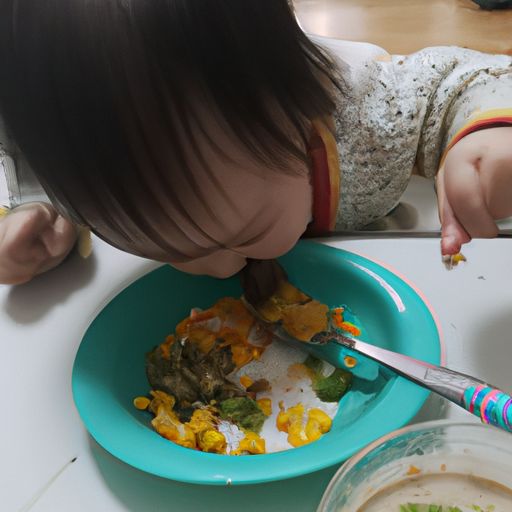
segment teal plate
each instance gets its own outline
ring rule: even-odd
[[[132,399],[149,391],[144,369],[144,353],[165,339],[181,319],[188,315],[191,307],[207,308],[222,296],[240,296],[241,290],[237,277],[224,280],[183,274],[166,265],[137,280],[116,296],[95,318],[86,332],[76,356],[72,379],[74,400],[84,424],[96,441],[117,458],[141,470],[173,480],[202,484],[251,484],[285,479],[313,472],[342,462],[377,438],[404,425],[414,417],[427,397],[429,392],[400,377],[392,376],[384,370],[374,382],[356,381],[354,387],[342,400],[331,430],[319,440],[306,446],[281,452],[256,456],[230,456],[204,453],[184,448],[167,441],[152,430],[149,415],[134,408]],[[280,259],[292,282],[317,299],[330,305],[347,304],[363,324],[366,339],[377,345],[439,365],[442,351],[439,331],[429,308],[413,288],[393,272],[370,260],[346,251],[311,242],[300,242],[292,251]],[[328,359],[337,359],[334,351]]]

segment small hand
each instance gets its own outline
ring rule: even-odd
[[[20,284],[28,281],[35,276],[60,264],[75,244],[77,236],[77,230],[71,222],[60,215],[51,205],[44,203],[29,203],[16,208],[0,221],[0,283],[7,284]]]
[[[438,206],[442,229],[441,251],[443,255],[453,255],[460,251],[462,244],[469,242],[473,238],[494,238],[499,232],[495,221],[512,215],[512,127],[500,127],[481,130],[468,135],[451,148],[437,177]]]

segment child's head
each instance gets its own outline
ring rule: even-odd
[[[57,205],[79,223],[91,226],[101,238],[128,252],[175,264],[187,270],[226,275],[240,269],[245,257],[270,258],[289,250],[309,222],[310,196],[306,146],[310,120],[330,113],[333,108],[329,82],[333,82],[333,64],[300,30],[285,0],[2,0],[0,10],[0,110],[14,138]]]

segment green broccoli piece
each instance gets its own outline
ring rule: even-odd
[[[222,401],[219,406],[220,417],[223,419],[228,420],[234,423],[238,426],[245,429],[256,433],[260,432],[266,417],[258,405],[257,402],[247,397],[234,397]]]
[[[333,373],[326,377],[320,375],[315,378],[313,382],[313,389],[320,400],[324,402],[338,402],[350,387],[352,380],[352,374],[344,369],[336,368]]]
[[[339,368],[335,369],[331,375],[325,376],[321,373],[324,366],[324,362],[312,355],[308,355],[303,364],[313,372],[312,381],[312,387],[319,399],[324,402],[338,402],[348,390],[352,382],[352,373],[344,369]]]

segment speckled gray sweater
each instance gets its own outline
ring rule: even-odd
[[[426,177],[435,177],[444,150],[457,134],[469,124],[477,124],[482,117],[507,116],[512,124],[512,57],[486,54],[454,47],[429,48],[408,56],[390,56],[377,47],[314,37],[314,41],[324,46],[338,61],[347,89],[337,96],[337,108],[335,114],[336,139],[340,164],[340,199],[336,221],[336,230],[357,229],[387,214],[398,202],[408,183],[413,170]]]

